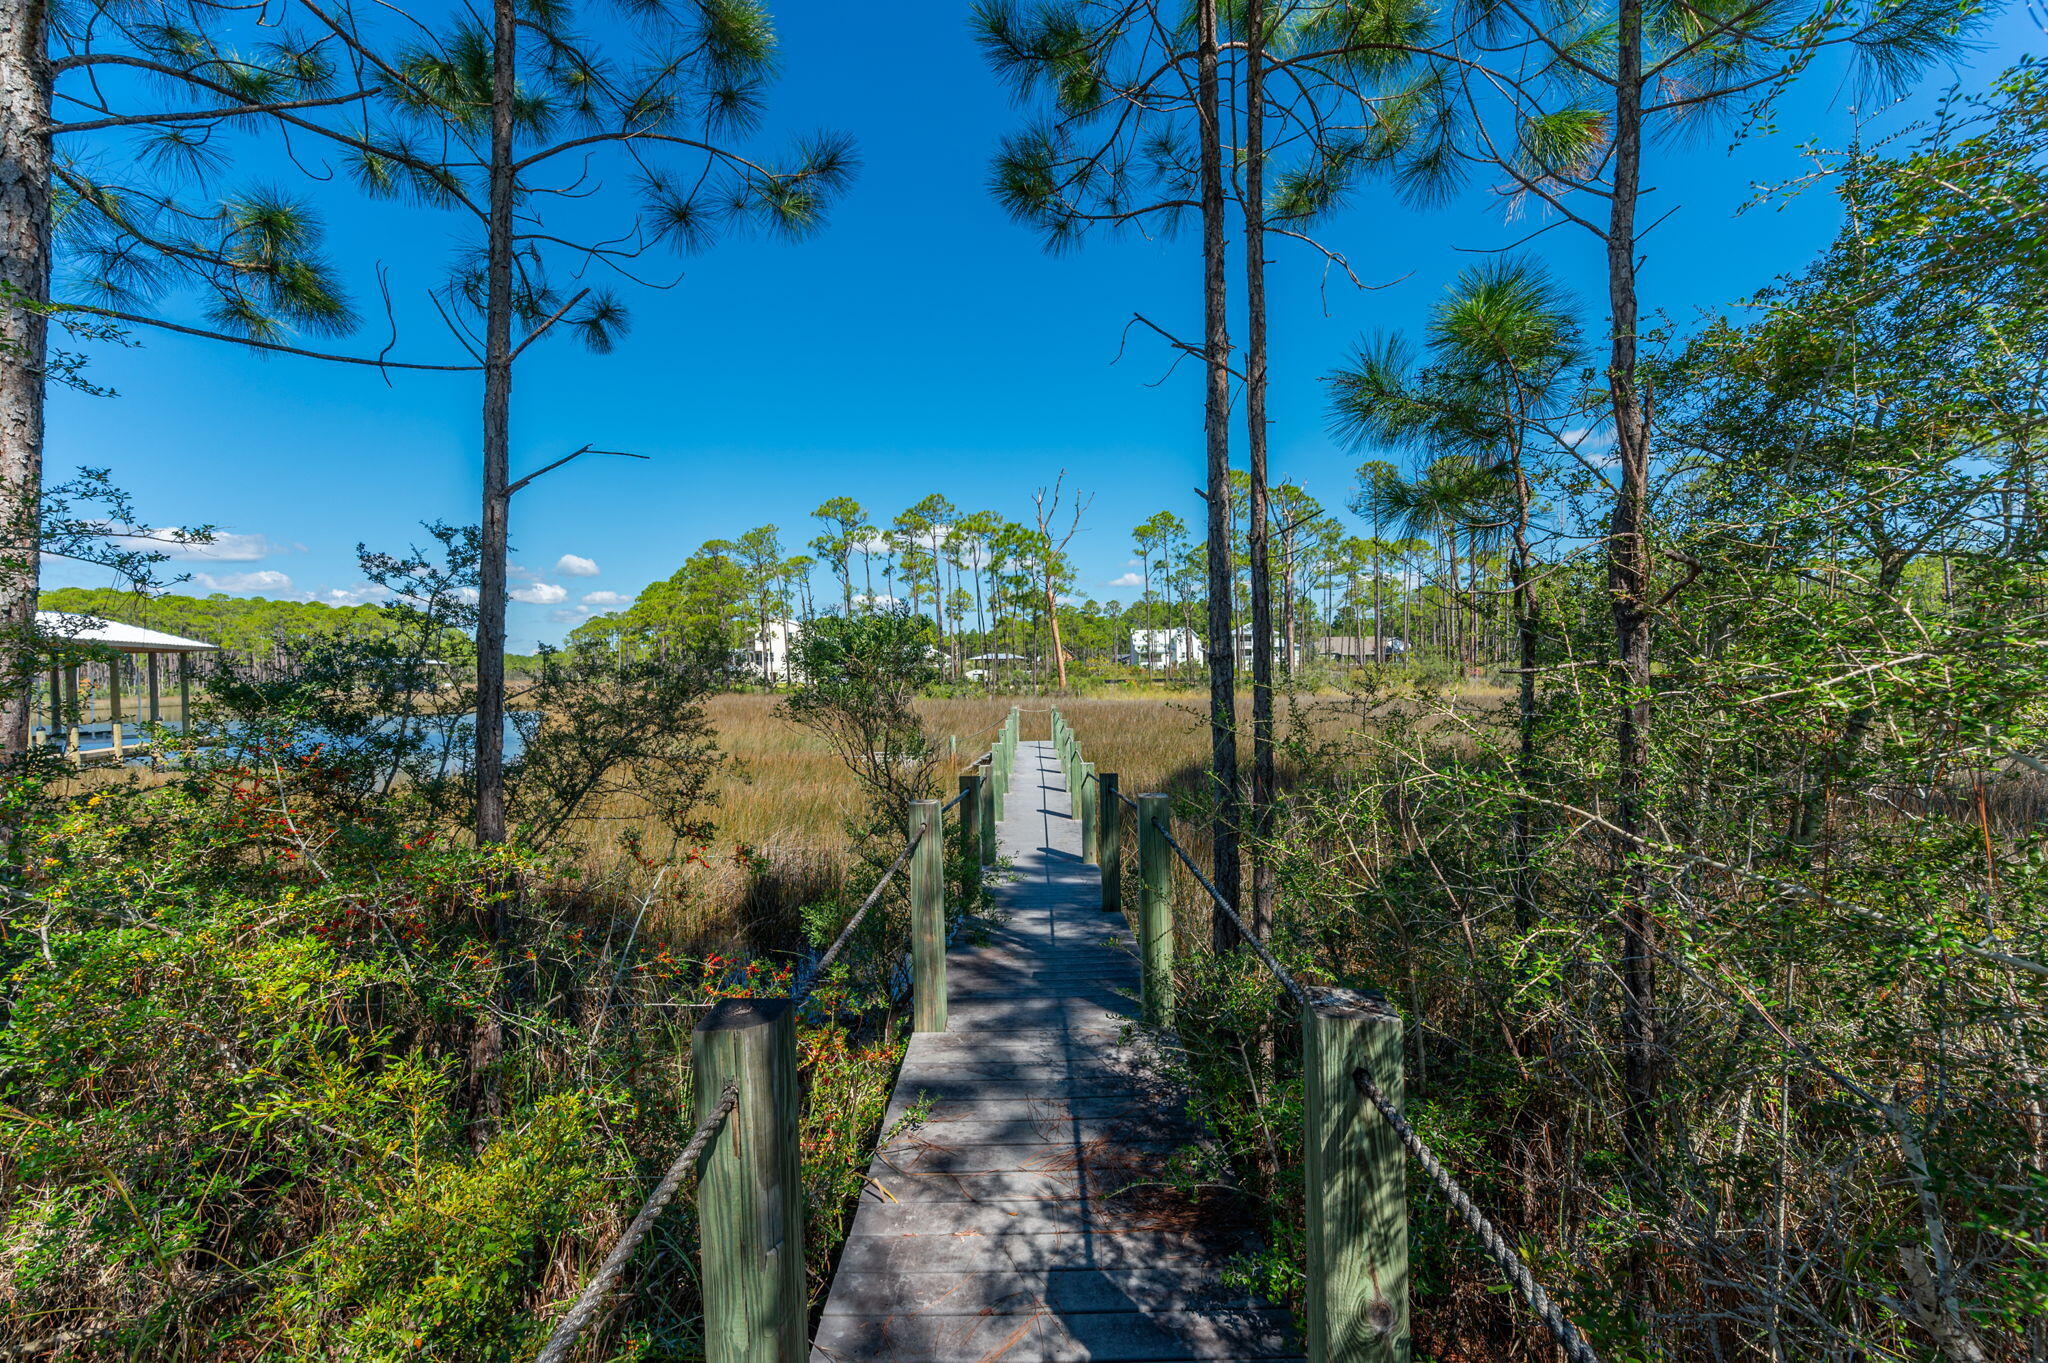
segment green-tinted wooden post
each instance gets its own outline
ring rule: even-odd
[[[1012,762],[1011,750],[1005,742],[997,745],[992,751],[994,822],[999,823],[1004,816]]]
[[[1325,990],[1302,1012],[1305,1103],[1306,1298],[1308,1357],[1318,1363],[1409,1363],[1408,1230],[1404,1150],[1395,1131],[1356,1087],[1354,1072],[1363,1068],[1397,1111],[1403,1104],[1402,1028],[1398,1015],[1382,1001],[1354,991]]]
[[[161,702],[158,653],[151,652],[146,655],[147,663],[148,718],[153,723],[161,723]]]
[[[180,728],[182,732],[189,728],[191,702],[190,697],[190,654],[181,652],[178,656],[178,681],[180,705]]]
[[[1170,796],[1156,793],[1138,796],[1138,809],[1141,891],[1138,935],[1142,976],[1143,1013],[1146,1023],[1160,1028],[1171,1024],[1173,1009],[1174,930],[1171,896],[1171,851],[1166,840],[1165,827],[1170,816]]]
[[[979,898],[982,865],[981,800],[982,777],[977,767],[959,776],[959,854],[964,865],[963,873],[966,879],[966,898],[971,903]]]
[[[909,833],[919,839],[909,861],[912,926],[913,984],[913,1030],[919,1032],[944,1032],[947,1025],[946,942],[944,899],[943,833],[939,802],[934,800],[910,801]]]
[[[1092,763],[1077,763],[1082,854],[1084,864],[1098,864],[1097,832],[1099,815],[1098,798]]]
[[[996,765],[993,752],[988,760],[981,768],[981,779],[978,786],[980,844],[977,853],[981,866],[994,866],[997,855]]]
[[[1102,909],[1108,912],[1121,912],[1121,808],[1118,773],[1104,772],[1097,775],[1097,862],[1101,869]]]
[[[738,1082],[739,1100],[710,1144],[702,1166],[697,1197],[701,1241],[706,1363],[799,1363],[807,1356],[807,1301],[803,1244],[802,1189],[798,1131],[798,1087],[793,1004],[783,999],[727,998],[719,1000],[691,1038],[699,1122],[720,1103],[727,1081]]]

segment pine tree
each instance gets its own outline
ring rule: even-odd
[[[799,240],[821,226],[830,198],[847,183],[855,166],[850,142],[832,134],[799,141],[783,166],[763,161],[740,140],[755,130],[775,48],[768,13],[752,0],[705,0],[638,6],[633,43],[604,44],[588,35],[589,7],[564,4],[522,14],[516,0],[494,0],[488,24],[465,18],[391,62],[375,62],[400,131],[385,141],[436,137],[443,176],[475,190],[482,237],[436,300],[457,325],[485,373],[482,419],[482,544],[476,773],[478,839],[493,843],[506,837],[503,747],[506,566],[511,496],[538,476],[591,450],[589,445],[518,480],[510,479],[510,406],[515,360],[553,328],[566,327],[599,353],[610,350],[628,323],[624,305],[608,290],[587,286],[564,295],[555,275],[597,267],[630,279],[622,261],[657,248],[704,250],[726,231],[753,229]],[[606,160],[635,184],[636,200],[620,212],[616,229],[573,242],[542,220],[536,206],[566,192],[594,198]],[[409,186],[385,158],[365,151],[353,166],[359,183],[373,192],[401,193]]]

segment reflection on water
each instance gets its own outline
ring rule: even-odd
[[[104,720],[95,724],[78,726],[77,752],[82,759],[111,756],[114,747],[113,726]],[[148,766],[153,749],[142,724],[122,723],[124,765]],[[504,723],[504,757],[509,763],[524,752],[524,737],[509,714]],[[62,751],[65,747],[66,731],[60,730],[52,737],[39,726],[32,734],[32,743],[48,743]],[[220,726],[217,730],[232,738],[247,726],[232,723]],[[475,715],[460,717],[458,724],[464,730],[474,725]],[[317,730],[308,730],[305,741],[310,744],[322,741]],[[428,745],[428,753],[441,746],[441,736],[438,732]],[[393,728],[402,721],[393,715],[384,721]],[[179,725],[168,724],[174,742]]]

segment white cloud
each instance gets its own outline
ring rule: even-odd
[[[513,600],[528,604],[543,605],[554,605],[566,601],[568,594],[567,589],[557,584],[541,582],[528,587],[515,589],[508,593]]]
[[[390,593],[387,588],[365,582],[346,588],[327,588],[310,595],[307,599],[339,607],[355,606],[380,602],[389,599]]]
[[[884,594],[868,595],[856,593],[853,600],[858,604],[885,607],[892,607],[901,603],[900,599],[892,595]]]
[[[580,606],[564,607],[550,613],[550,620],[556,623],[575,623],[592,614],[590,607]]]
[[[293,585],[292,579],[285,573],[274,570],[259,570],[218,576],[205,572],[195,572],[192,577],[194,583],[210,592],[256,592],[261,591],[278,592],[289,591]]]
[[[595,607],[610,607],[628,604],[629,598],[618,592],[607,590],[588,592],[581,599],[583,604]]]
[[[172,541],[178,532],[170,528],[137,530],[129,534],[109,536],[116,543],[165,554],[169,559],[185,561],[226,562],[255,562],[280,553],[303,550],[303,546],[276,543],[261,533],[245,534],[215,531],[210,542],[180,544]]]
[[[1109,581],[1106,585],[1112,588],[1119,588],[1142,587],[1145,579],[1138,573],[1132,572],[1127,572]]]
[[[554,571],[559,575],[578,577],[587,577],[599,575],[601,569],[592,559],[573,554],[563,554],[557,561]]]

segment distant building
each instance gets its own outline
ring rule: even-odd
[[[1245,625],[1237,628],[1233,634],[1237,666],[1244,671],[1251,667],[1254,656],[1251,626]],[[1276,621],[1272,639],[1272,661],[1277,665],[1285,666],[1285,638]]]
[[[787,683],[795,680],[792,664],[792,649],[803,630],[802,622],[784,619],[768,621],[764,631],[749,638],[747,648],[741,651],[736,661],[742,665],[750,677],[773,683]]]
[[[967,666],[963,676],[968,680],[979,681],[987,680],[995,672],[1008,669],[1013,670],[1027,665],[1029,660],[1026,656],[1007,652],[993,652],[969,656],[964,661]]]
[[[1134,666],[1155,670],[1168,670],[1187,665],[1203,665],[1206,661],[1206,650],[1200,637],[1193,631],[1185,629],[1134,629],[1131,634],[1130,660]]]
[[[1348,661],[1360,665],[1377,661],[1384,655],[1386,662],[1402,661],[1409,648],[1404,640],[1396,637],[1362,636],[1324,636],[1313,641],[1311,648],[1314,656]]]

